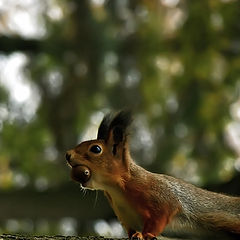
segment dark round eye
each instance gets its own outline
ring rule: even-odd
[[[90,149],[90,151],[96,154],[102,153],[101,152],[102,150],[100,146],[97,145],[93,145]]]

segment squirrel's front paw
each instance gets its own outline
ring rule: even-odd
[[[150,233],[147,233],[143,235],[144,240],[157,240],[157,237],[154,235]]]
[[[143,240],[143,236],[142,233],[138,232],[136,232],[131,236],[131,240]]]

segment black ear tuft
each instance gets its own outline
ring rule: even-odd
[[[128,135],[127,134],[127,130],[130,125],[132,121],[132,115],[130,111],[122,110],[115,116],[111,122],[110,127],[109,125],[109,130],[112,130],[113,132],[113,139],[115,143],[118,143],[124,140],[124,136]]]
[[[109,134],[109,130],[112,119],[112,115],[110,113],[106,115],[105,115],[98,129],[97,139],[107,140]]]
[[[119,142],[123,141],[124,135],[123,129],[121,127],[117,126],[113,128],[113,139],[115,143],[119,143]]]
[[[121,110],[123,111],[118,112],[111,122],[110,127],[111,130],[112,128],[117,126],[123,128],[121,129],[126,130],[129,125],[131,124],[132,120],[132,115],[130,111],[126,110]]]
[[[112,130],[112,135],[114,143],[118,143],[124,140],[124,136],[128,135],[127,134],[127,128],[128,128],[132,121],[132,115],[130,111],[123,110],[119,112],[114,116],[111,114],[107,114],[103,119],[100,125],[98,130],[97,139],[101,139],[107,141]]]

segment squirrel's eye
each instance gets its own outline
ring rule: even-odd
[[[102,150],[100,146],[97,145],[93,145],[90,149],[90,151],[96,154],[102,153],[101,152]]]

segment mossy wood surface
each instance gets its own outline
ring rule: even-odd
[[[86,237],[74,236],[34,236],[20,235],[2,234],[4,235],[0,235],[0,240],[128,240],[128,238],[107,238],[100,236],[90,236]],[[177,240],[177,239],[162,237],[158,237],[158,240]]]

